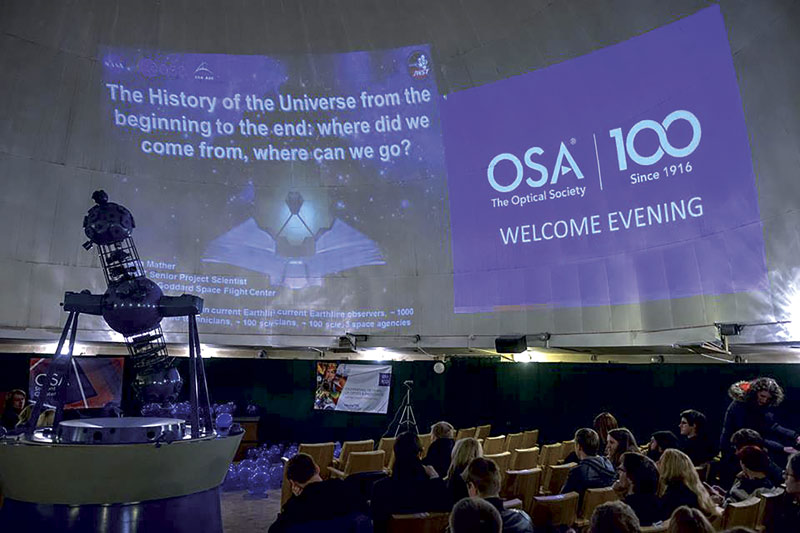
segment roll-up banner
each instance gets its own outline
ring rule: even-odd
[[[348,364],[329,362],[317,362],[316,387],[314,406],[314,410],[329,410],[386,414],[388,407],[392,373],[392,367],[388,365]]]

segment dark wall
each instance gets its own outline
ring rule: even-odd
[[[208,380],[213,402],[235,401],[242,408],[250,401],[262,407],[264,424],[261,438],[271,441],[310,441],[379,438],[387,427],[395,410],[403,400],[405,380],[413,380],[413,407],[421,432],[426,432],[431,423],[444,419],[459,428],[491,422],[494,434],[539,427],[542,441],[568,440],[578,427],[591,425],[594,415],[605,410],[610,411],[641,440],[646,440],[653,431],[663,429],[677,430],[680,410],[696,408],[708,416],[711,431],[718,435],[728,401],[727,388],[735,381],[763,375],[776,378],[786,391],[787,400],[778,409],[778,417],[786,425],[800,430],[800,366],[784,364],[755,365],[689,364],[662,364],[640,365],[548,363],[509,364],[490,359],[452,359],[443,375],[434,374],[431,362],[393,362],[392,410],[386,415],[313,411],[312,407],[315,378],[315,361],[301,360],[217,359],[207,361]],[[28,359],[25,355],[0,355],[0,389],[26,388]],[[134,410],[132,397],[126,396],[128,412]],[[186,360],[182,359],[181,374],[187,378]]]

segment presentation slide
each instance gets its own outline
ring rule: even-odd
[[[455,312],[463,313],[550,307],[602,306],[767,289],[763,236],[747,132],[727,35],[719,8],[713,7],[627,41],[532,73],[448,95],[441,108],[448,177],[454,271]]]
[[[414,324],[414,301],[394,280],[417,275],[422,249],[426,265],[448,264],[444,160],[438,107],[439,97],[428,46],[413,46],[391,50],[324,55],[279,56],[183,54],[113,48],[103,49],[103,121],[124,172],[109,198],[130,208],[138,225],[133,235],[149,278],[159,283],[166,294],[192,293],[205,298],[205,310],[198,320],[203,330],[224,333],[341,334],[347,331],[411,331]]]

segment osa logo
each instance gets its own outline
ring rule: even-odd
[[[493,189],[502,193],[512,192],[520,186],[524,178],[523,161],[525,166],[539,173],[539,177],[535,179],[529,177],[524,181],[530,188],[541,188],[549,182],[552,186],[557,184],[559,177],[573,171],[577,179],[583,179],[584,176],[580,168],[565,144],[561,142],[552,172],[548,172],[548,168],[533,160],[533,156],[544,155],[544,150],[536,145],[528,149],[523,156],[522,162],[516,155],[509,153],[500,153],[493,158],[487,167],[487,178]],[[495,173],[496,166],[503,161],[509,161],[514,166],[514,178],[507,186],[498,183]]]
[[[665,153],[676,158],[686,157],[693,153],[700,143],[702,134],[700,122],[694,114],[686,110],[676,110],[666,116],[661,124],[653,120],[648,119],[637,122],[629,131],[623,142],[622,128],[616,128],[609,131],[610,137],[615,140],[619,170],[622,171],[627,170],[628,162],[628,157],[635,163],[642,166],[652,165],[660,161]],[[667,136],[668,127],[678,120],[686,120],[692,127],[692,137],[688,145],[682,148],[677,148],[671,145]],[[643,156],[636,151],[634,144],[636,135],[646,129],[653,130],[658,137],[660,146],[654,153],[648,156]]]

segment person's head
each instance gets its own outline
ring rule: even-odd
[[[479,457],[471,461],[464,472],[463,477],[467,485],[468,492],[471,497],[477,496],[484,498],[497,497],[500,491],[501,479],[500,472],[496,464],[493,460]]]
[[[449,519],[449,526],[451,533],[501,533],[503,525],[500,514],[494,506],[482,499],[478,498],[464,498],[455,504],[451,512]]]
[[[752,402],[761,407],[776,406],[780,404],[784,398],[784,392],[780,385],[774,379],[766,377],[760,377],[751,381],[747,389],[745,397],[747,401]]]
[[[638,533],[640,530],[640,523],[638,517],[630,506],[621,501],[610,501],[602,504],[596,507],[591,517],[590,533]]]
[[[416,433],[408,431],[397,436],[394,445],[395,462],[398,463],[412,462],[419,459],[423,450],[421,443]]]
[[[659,475],[658,468],[655,462],[649,458],[638,453],[626,452],[621,457],[621,461],[619,469],[620,479],[620,485],[632,493],[639,494],[650,494],[655,495],[658,490]]]
[[[596,416],[593,423],[594,430],[597,432],[601,442],[601,452],[605,449],[609,431],[619,428],[616,418],[611,414],[607,412],[603,412]]]
[[[324,378],[325,382],[332,382],[335,377],[337,368],[337,363],[328,363],[325,371]]]
[[[6,409],[13,409],[17,413],[21,412],[25,406],[25,402],[27,397],[26,393],[20,389],[14,389],[8,393],[6,401]]]
[[[679,431],[682,436],[689,438],[696,437],[704,432],[706,421],[705,415],[697,410],[690,409],[688,410],[684,410],[680,415]]]
[[[623,453],[630,451],[633,452],[638,452],[638,447],[635,439],[632,433],[627,428],[619,428],[609,431],[606,449],[606,454],[614,465],[619,466],[619,459]]]
[[[460,475],[471,461],[477,457],[482,457],[483,453],[482,446],[478,440],[474,438],[466,438],[456,441],[451,454],[451,462],[447,477],[451,478],[456,475]]]
[[[767,453],[759,447],[753,446],[745,446],[737,451],[736,455],[740,462],[741,467],[746,476],[751,478],[756,477],[763,477],[769,469],[770,463],[770,459]]]
[[[431,440],[432,442],[442,438],[446,438],[453,439],[455,436],[455,430],[453,426],[447,422],[441,421],[436,423],[431,426]]]
[[[755,430],[747,428],[742,428],[733,433],[731,440],[732,444],[737,451],[746,446],[755,446],[764,449],[765,444],[761,435]]]
[[[652,460],[657,461],[666,449],[674,448],[678,448],[678,441],[676,436],[670,431],[658,431],[652,434],[649,444],[648,455]]]
[[[792,495],[796,500],[800,501],[800,453],[794,453],[788,460],[784,476],[786,488],[786,493]]]
[[[714,529],[710,523],[701,511],[687,506],[679,506],[671,515],[667,532],[670,533],[714,533]]]
[[[576,453],[580,459],[597,455],[599,451],[600,441],[598,434],[593,429],[587,428],[581,428],[574,435]]]
[[[682,451],[671,448],[665,450],[658,462],[659,478],[659,496],[663,496],[669,486],[675,484],[682,484],[696,494],[698,501],[698,505],[707,516],[716,516],[718,512],[715,505],[704,487],[690,458]]]
[[[290,484],[293,494],[299,495],[307,485],[321,480],[319,474],[320,470],[310,455],[303,453],[299,453],[290,458],[286,466],[286,476]]]

